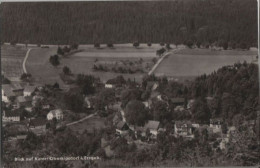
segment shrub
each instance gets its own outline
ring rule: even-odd
[[[137,41],[133,43],[133,46],[137,48],[138,46],[139,48],[140,43],[139,45],[139,41],[138,43]]]

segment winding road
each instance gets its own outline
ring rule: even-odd
[[[153,67],[148,73],[148,75],[154,74],[153,73],[159,65],[164,59],[164,58],[170,54],[175,53],[175,52],[180,50],[182,48],[177,48],[179,49],[175,49],[171,51],[164,54],[163,55],[156,63]]]
[[[66,124],[66,126],[70,126],[76,124],[85,120],[91,118],[95,115],[97,114],[95,113],[93,114],[91,114],[79,120]]]
[[[33,50],[31,48],[29,49],[28,50],[25,57],[23,61],[23,65],[22,63],[24,73],[28,74],[27,73],[26,66],[25,65],[31,50]]]

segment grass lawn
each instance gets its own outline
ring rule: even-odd
[[[185,49],[181,50],[175,54],[170,55],[162,61],[155,71],[155,75],[160,76],[164,75],[170,77],[183,78],[188,77],[192,77],[206,73],[209,74],[225,65],[232,65],[237,62],[245,62],[243,61],[252,62],[256,58],[257,52],[255,51],[238,51],[234,50],[220,51],[213,51],[209,49]]]
[[[57,53],[57,46],[52,46],[49,48],[36,48],[31,51],[26,64],[27,72],[31,73],[37,83],[44,84],[46,83],[51,84],[57,82],[63,87],[67,87],[61,79],[59,74],[62,73],[62,69],[64,66],[68,66],[74,74],[82,73],[85,74],[91,74],[97,77],[100,77],[101,81],[105,82],[109,79],[113,78],[119,75],[123,75],[125,79],[134,79],[137,81],[141,81],[142,77],[147,73],[124,74],[111,72],[92,71],[92,69],[96,59],[101,62],[109,63],[118,61],[123,60],[136,61],[142,58],[145,64],[147,63],[151,63],[153,58],[156,57],[156,50],[160,48],[159,44],[153,44],[152,47],[149,47],[145,44],[141,44],[139,48],[135,48],[130,44],[115,44],[113,49],[109,48],[104,45],[101,45],[101,49],[97,49],[92,46],[94,45],[80,45],[78,50],[82,50],[82,52],[78,52],[71,55],[67,57],[61,58],[60,62],[61,64],[57,67],[53,67],[49,62],[49,57]]]
[[[27,49],[22,47],[10,46],[6,45],[2,45],[1,48],[1,60],[2,74],[3,74],[9,79],[12,81],[19,81],[20,77],[23,72],[22,63],[27,51]]]
[[[103,118],[101,118],[97,116],[90,118],[74,125],[69,126],[69,128],[73,131],[77,132],[81,134],[82,133],[86,130],[89,132],[93,132],[94,129],[98,130],[99,129],[105,128],[105,119]]]

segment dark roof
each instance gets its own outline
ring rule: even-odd
[[[223,120],[222,118],[212,118],[211,120],[210,118],[210,123],[217,123],[221,122],[222,124]]]
[[[116,79],[110,79],[105,83],[108,84],[117,84],[117,83]]]
[[[18,96],[16,99],[17,102],[22,103],[22,102],[26,102],[26,101],[25,97],[21,96]]]
[[[12,88],[13,92],[15,90],[23,90],[23,88],[19,83],[16,83],[12,84]]]
[[[183,98],[171,98],[171,102],[174,103],[184,103],[185,101],[185,99]]]
[[[41,126],[46,124],[47,122],[48,121],[44,118],[36,118],[31,120],[30,119],[29,125],[32,126]]]
[[[145,129],[156,130],[160,127],[159,126],[160,122],[158,121],[149,120],[147,124],[145,125]]]
[[[14,91],[13,93],[12,88],[10,84],[3,84],[2,87],[2,91],[3,89],[4,93],[7,97],[11,97],[15,96]]]
[[[180,128],[181,127],[192,127],[192,123],[189,121],[175,121],[175,123],[176,127]]]
[[[20,112],[16,110],[15,111],[11,111],[7,110],[9,111],[4,111],[4,116],[7,117],[19,117],[20,116]]]
[[[36,90],[36,86],[25,86],[24,91],[25,92],[30,92],[31,93],[35,91]]]
[[[117,129],[123,129],[123,127],[127,124],[125,122],[121,121],[116,125]]]

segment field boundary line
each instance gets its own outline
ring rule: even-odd
[[[79,120],[66,124],[66,126],[70,126],[81,122],[87,119],[91,118],[95,115],[97,114],[95,113],[93,114],[91,114]]]
[[[23,61],[23,66],[22,64],[23,68],[24,73],[28,74],[27,73],[26,66],[25,65],[28,58],[29,54],[32,49],[31,48],[29,49],[28,50],[25,57]]]
[[[176,49],[172,51],[170,51],[168,52],[163,55],[156,63],[153,67],[148,73],[148,75],[151,75],[156,69],[159,65],[164,59],[164,58],[170,54],[175,52],[181,49]]]

